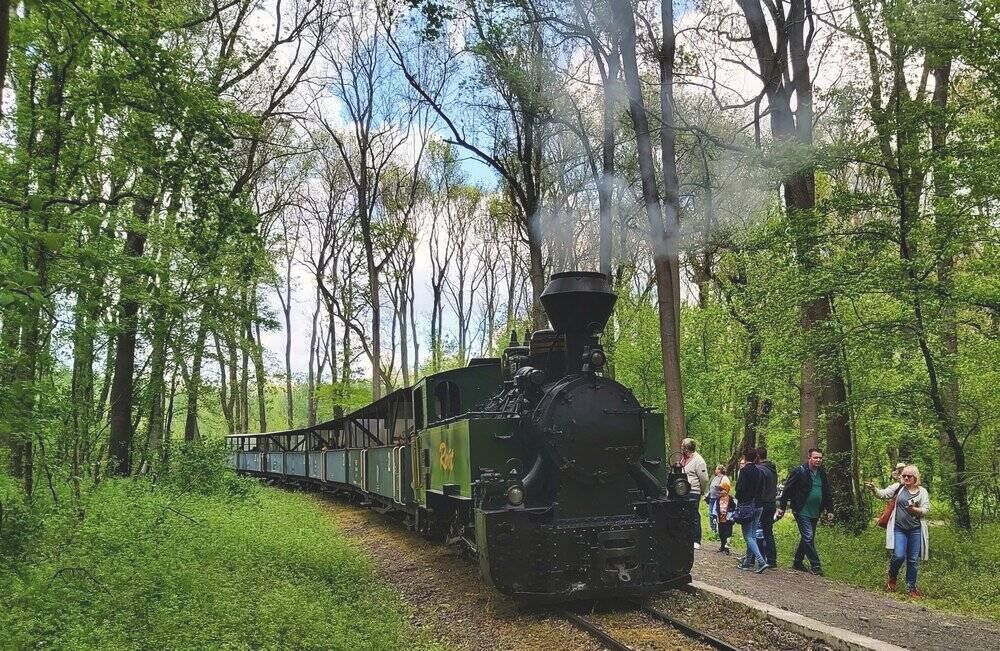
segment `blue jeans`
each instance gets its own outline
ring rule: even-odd
[[[774,518],[776,511],[776,504],[773,502],[766,502],[762,504],[762,511],[759,528],[757,531],[758,544],[762,553],[767,561],[768,565],[776,566],[776,545],[773,532]]]
[[[802,565],[804,557],[808,557],[812,567],[817,569],[821,567],[821,562],[815,547],[815,532],[818,521],[818,518],[811,518],[795,512],[794,517],[800,533],[800,540],[794,555],[794,563],[797,565]]]
[[[710,528],[713,533],[718,533],[718,522],[717,507],[719,500],[718,498],[708,498],[708,505],[710,520]]]
[[[754,509],[753,516],[749,522],[741,523],[742,534],[746,542],[748,550],[744,566],[751,566],[755,559],[759,568],[767,563],[766,559],[763,555],[757,543],[756,532],[760,525],[760,521],[762,512],[762,508],[758,506]]]
[[[916,589],[917,571],[917,566],[922,544],[921,530],[919,527],[911,531],[905,531],[898,528],[894,528],[894,544],[893,555],[890,561],[889,572],[891,578],[895,580],[902,565],[906,561],[906,581],[908,589],[912,590]]]
[[[695,502],[695,509],[693,527],[693,538],[694,542],[700,544],[702,539],[702,528],[700,516],[700,504],[702,497],[700,493],[690,493],[688,498]]]

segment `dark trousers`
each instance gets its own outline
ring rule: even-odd
[[[811,518],[795,512],[794,517],[800,533],[800,540],[794,555],[794,563],[797,565],[802,565],[804,557],[808,558],[813,568],[821,568],[821,562],[815,547],[815,534],[818,518]]]
[[[776,566],[776,545],[773,532],[774,518],[776,511],[776,502],[762,502],[762,512],[758,534],[758,542],[762,553],[770,566]]]
[[[690,493],[688,498],[694,501],[695,505],[693,528],[693,541],[700,544],[702,539],[702,525],[700,517],[700,505],[702,497],[700,493]]]
[[[718,532],[720,540],[720,550],[728,549],[728,542],[732,535],[733,529],[733,525],[732,521],[718,522]]]

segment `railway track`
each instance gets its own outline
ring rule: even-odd
[[[632,604],[638,612],[643,613],[647,618],[667,625],[694,641],[700,642],[719,651],[738,651],[739,648],[717,638],[706,632],[691,626],[675,618],[663,611],[647,604],[634,602]],[[556,611],[561,616],[578,628],[590,635],[610,651],[635,651],[635,649],[613,635],[607,630],[588,618],[566,609]]]

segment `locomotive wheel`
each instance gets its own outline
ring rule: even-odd
[[[450,523],[445,541],[447,545],[460,548],[464,557],[474,559],[478,557],[474,542],[475,534],[474,526],[470,524],[462,509],[456,509]]]
[[[447,519],[440,517],[438,512],[430,509],[422,509],[420,513],[420,519],[419,526],[420,532],[426,539],[438,542],[446,540],[450,527],[450,523]]]

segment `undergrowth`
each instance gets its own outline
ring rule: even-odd
[[[418,648],[428,646],[405,620],[399,599],[377,580],[370,564],[341,536],[321,509],[305,496],[267,488],[210,467],[214,462],[194,453],[193,466],[170,477],[104,481],[71,508],[52,507],[32,518],[30,544],[22,544],[18,554],[0,552],[0,648],[135,649],[375,649]],[[206,473],[211,482],[199,483],[197,477]]]

